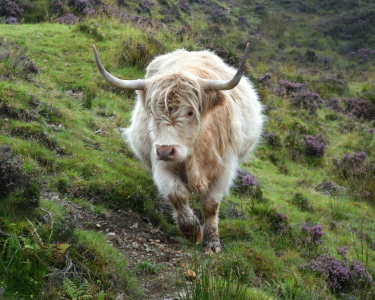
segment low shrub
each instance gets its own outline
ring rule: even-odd
[[[277,232],[288,232],[289,230],[289,224],[288,217],[286,214],[278,213],[280,212],[275,212],[269,216],[270,221],[269,225],[272,231]]]
[[[280,147],[281,145],[281,140],[280,136],[276,133],[272,132],[264,132],[263,134],[263,138],[266,140],[267,144],[268,145],[273,148]]]
[[[234,180],[232,188],[236,193],[245,195],[260,200],[264,197],[262,197],[262,192],[259,179],[258,179],[247,170],[242,169],[238,168],[236,174],[236,176]]]
[[[122,49],[118,57],[118,62],[120,66],[135,66],[143,69],[148,65],[155,56],[162,54],[166,51],[166,46],[150,34],[146,35],[143,39],[135,39],[131,38],[127,39],[122,42]]]
[[[327,146],[327,142],[321,134],[316,135],[318,136],[308,135],[303,135],[303,139],[304,149],[305,155],[313,157],[320,157],[324,155]]]
[[[302,244],[307,248],[309,249],[309,250],[318,248],[323,242],[322,237],[326,233],[322,231],[323,227],[319,224],[313,226],[306,224],[305,224],[301,226],[301,231],[304,236],[302,240]]]
[[[0,149],[0,198],[10,197],[11,201],[9,201],[20,209],[31,209],[39,206],[40,194],[40,185],[34,180],[24,171],[24,167],[22,163],[21,157],[14,155],[12,148],[8,145],[3,145]],[[0,211],[2,213],[7,213],[8,207],[7,209],[4,204]]]
[[[309,111],[310,115],[316,115],[316,112],[319,107],[320,104],[324,102],[320,97],[319,94],[306,91],[298,94],[292,99],[291,104],[300,108],[305,109]]]
[[[307,264],[300,267],[302,270],[311,271],[320,275],[323,276],[326,281],[329,288],[336,293],[340,292],[343,293],[364,293],[365,290],[371,287],[373,283],[373,279],[368,270],[362,262],[355,260],[351,261],[346,258],[346,250],[339,248],[337,253],[344,255],[343,260],[339,260],[336,258],[327,254],[322,254],[313,259]]]
[[[72,25],[78,22],[78,17],[71,13],[68,13],[63,16],[58,18],[56,21],[56,22],[61,24]]]
[[[346,98],[348,99],[343,99],[344,102],[346,107],[345,111],[348,115],[367,120],[374,120],[375,118],[375,105],[369,100],[353,98]]]
[[[216,7],[218,6],[207,9],[207,13],[209,14],[211,18],[215,23],[230,24],[231,22],[230,18],[228,16],[221,7]]]
[[[347,186],[349,191],[355,198],[364,199],[375,200],[375,183],[374,179],[375,175],[375,160],[367,160],[367,153],[362,151],[356,153],[343,155],[345,156],[340,159],[333,159],[334,167],[334,171],[340,180]]]
[[[26,54],[28,50],[26,47],[20,47],[16,42],[0,37],[0,78],[8,79],[11,75],[16,76],[23,78],[28,78],[32,75],[36,75],[40,73],[40,70],[35,63]]]
[[[307,198],[302,195],[303,194],[297,193],[294,196],[293,200],[292,198],[292,203],[297,206],[302,211],[314,212],[314,208],[310,203]]]

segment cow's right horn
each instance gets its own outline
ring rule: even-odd
[[[115,77],[105,70],[101,63],[95,46],[93,45],[94,54],[96,62],[97,65],[100,72],[104,79],[113,85],[121,89],[134,90],[141,90],[145,89],[146,80],[142,79],[134,80],[123,80],[116,77]]]

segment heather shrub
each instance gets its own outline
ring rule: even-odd
[[[270,73],[265,73],[264,75],[258,78],[258,82],[259,81],[263,83],[267,83],[270,82],[271,78],[272,78],[272,74]]]
[[[300,211],[304,211],[313,212],[314,210],[314,208],[310,203],[306,197],[299,193],[296,193],[293,198],[292,201],[293,204],[297,206],[300,210]]]
[[[151,15],[151,9],[155,4],[156,3],[146,0],[144,0],[139,3],[139,4],[135,9],[135,10],[138,14],[142,13],[146,13],[150,15]]]
[[[272,231],[276,232],[276,233],[280,232],[284,232],[285,233],[289,231],[289,225],[288,216],[286,215],[275,211],[275,212],[269,215],[269,225]]]
[[[316,115],[316,112],[319,107],[319,103],[320,104],[324,102],[320,97],[319,94],[310,92],[307,91],[297,95],[292,99],[291,104],[307,110],[309,111],[310,115]]]
[[[161,21],[165,23],[169,23],[172,22],[177,19],[177,20],[181,18],[181,15],[177,6],[175,5],[170,8],[170,9],[162,5],[158,12],[164,16]]]
[[[207,44],[206,43],[205,48],[212,51],[217,55],[224,60],[224,62],[236,68],[238,68],[241,62],[242,58],[242,56],[237,52],[231,49],[221,45],[215,44],[216,45],[211,44]],[[247,63],[245,66],[245,72],[249,72],[250,71],[250,67]]]
[[[343,99],[344,102],[346,107],[345,112],[350,115],[352,115],[358,118],[362,118],[368,120],[374,120],[375,118],[375,106],[371,101],[363,99],[351,98],[346,98],[348,99]]]
[[[75,218],[77,216],[69,214],[63,218],[60,219],[53,223],[53,231],[52,240],[56,243],[69,243],[73,241],[74,237],[74,232],[76,228],[77,224],[77,222]]]
[[[322,231],[323,227],[319,224],[313,226],[306,224],[305,224],[301,226],[301,230],[303,237],[301,241],[302,245],[306,247],[309,250],[315,249],[319,247],[323,242],[322,237],[326,233]]]
[[[143,39],[135,39],[131,38],[125,39],[122,43],[122,47],[121,51],[118,56],[118,62],[120,66],[135,66],[142,69],[146,67],[151,61],[154,57],[163,53],[166,51],[166,46],[150,34]]]
[[[244,27],[249,28],[250,26],[249,20],[244,16],[240,16],[238,19],[236,24],[239,26],[240,26]]]
[[[223,8],[215,6],[211,8],[208,8],[206,12],[207,13],[208,13],[213,21],[216,23],[228,24],[232,22],[226,13]]]
[[[191,9],[191,7],[187,0],[181,0],[177,3],[177,7],[184,13],[188,15],[190,15]]]
[[[329,288],[336,293],[364,293],[366,289],[370,288],[373,284],[373,278],[363,263],[355,260],[349,261],[346,257],[346,249],[338,248],[338,253],[343,256],[344,254],[343,260],[339,260],[332,256],[326,254],[322,254],[311,260],[310,263],[300,266],[301,270],[311,271],[320,275],[323,276],[326,281]]]
[[[0,199],[7,197],[11,197],[13,202],[18,208],[25,209],[30,209],[39,206],[40,190],[40,185],[32,179],[29,175],[25,173],[21,158],[18,156],[14,155],[12,148],[8,145],[3,145],[0,149]],[[2,209],[8,210],[3,205]]]
[[[335,183],[326,179],[325,178],[322,182],[315,187],[315,190],[325,195],[334,195],[338,193],[339,191],[344,189],[344,188],[339,186]]]
[[[332,162],[334,162],[335,171],[340,174],[341,178],[347,178],[354,177],[358,175],[363,174],[365,171],[365,160],[366,160],[368,156],[365,152],[361,151],[356,153],[350,154],[346,154],[343,158],[342,156],[341,160],[336,159]]]
[[[341,104],[339,99],[335,98],[330,98],[326,101],[325,106],[333,111],[339,113],[344,113],[345,110],[344,109]]]
[[[28,50],[26,47],[20,47],[14,42],[4,38],[0,37],[0,53],[2,53],[0,56],[0,78],[8,79],[11,75],[15,75],[21,77],[28,77],[31,75],[37,75],[40,71],[35,62],[30,59],[26,54]]]
[[[323,136],[320,134],[316,135],[318,136],[308,135],[304,135],[303,137],[304,149],[305,155],[313,157],[320,157],[324,155],[326,147],[327,147],[327,143]]]
[[[89,34],[94,37],[97,41],[101,41],[104,39],[104,35],[99,31],[100,25],[96,24],[79,24],[78,26],[78,30],[85,33]]]
[[[78,20],[78,17],[71,13],[68,13],[63,16],[58,18],[56,21],[58,23],[62,24],[71,25],[75,24]]]
[[[323,95],[331,96],[333,92],[334,93],[338,95],[342,95],[348,91],[348,84],[345,79],[344,74],[339,72],[337,73],[333,73],[325,72],[318,78],[320,79],[312,83],[314,88],[320,91]],[[326,58],[323,62],[325,66],[326,69],[330,63],[331,65],[331,61]]]
[[[24,10],[20,5],[20,3],[18,3],[15,1],[8,0],[4,0],[0,2],[0,16],[2,16],[8,18],[20,18],[24,12]]]
[[[267,144],[268,145],[273,148],[280,147],[281,145],[281,140],[280,136],[276,133],[270,132],[264,132],[263,134],[263,138],[264,138]]]
[[[303,83],[299,83],[295,81],[293,82],[292,82],[285,80],[281,80],[281,78],[278,82],[279,86],[278,90],[279,94],[287,96],[296,96],[300,94],[305,91],[306,87],[307,86]]]
[[[365,199],[374,200],[375,198],[375,183],[374,179],[375,175],[375,160],[367,160],[367,153],[362,151],[357,153],[347,154],[340,159],[334,159],[334,170],[340,180],[347,185],[348,189],[354,197],[361,200]]]
[[[91,2],[89,1],[91,0],[68,0],[67,3],[70,8],[76,13],[81,13],[88,14],[92,11],[95,12],[95,11]]]
[[[308,62],[315,62],[319,59],[318,58],[317,54],[313,51],[309,49],[307,50],[306,51],[304,57]]]
[[[247,170],[242,169],[238,168],[236,172],[236,176],[233,183],[232,188],[236,193],[245,195],[260,200],[262,200],[262,192],[259,179],[258,179]]]

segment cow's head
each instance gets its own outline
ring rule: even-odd
[[[249,48],[248,43],[240,66],[234,77],[230,81],[202,79],[186,72],[158,75],[148,79],[130,80],[122,80],[115,77],[106,71],[100,62],[95,46],[93,46],[96,62],[99,70],[102,75],[108,82],[117,87],[123,89],[139,90],[140,96],[145,109],[149,115],[152,126],[152,137],[155,157],[160,160],[169,161],[183,161],[189,156],[197,139],[200,134],[200,129],[202,117],[214,107],[220,104],[222,99],[221,93],[215,92],[222,90],[229,90],[235,87],[239,82],[242,76]]]

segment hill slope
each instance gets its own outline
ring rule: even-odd
[[[311,9],[296,14],[291,4],[282,6],[275,2],[254,3],[250,1],[225,2],[161,1],[147,8],[146,1],[127,1],[120,5],[111,6],[90,2],[85,7],[96,9],[97,13],[86,16],[70,2],[62,3],[66,10],[82,16],[72,25],[51,23],[0,25],[0,165],[1,169],[0,248],[0,291],[9,299],[29,298],[52,299],[62,298],[75,299],[91,296],[97,299],[154,299],[153,289],[142,290],[142,279],[152,283],[155,278],[164,278],[165,295],[184,294],[187,299],[219,298],[224,299],[300,299],[373,298],[374,240],[373,228],[375,189],[374,130],[375,108],[374,70],[371,64],[372,54],[360,49],[364,44],[351,48],[356,54],[343,51],[346,41],[328,32],[330,27],[324,26],[327,36],[321,37],[320,27],[332,13],[328,9],[321,19],[315,14],[325,9],[314,2],[305,2]],[[98,74],[91,51],[91,44],[97,45],[106,68],[119,77],[133,79],[142,77],[144,68],[154,56],[183,47],[189,50],[210,49],[235,66],[250,35],[252,47],[247,73],[257,86],[268,118],[262,142],[251,159],[243,163],[231,195],[225,198],[222,205],[220,228],[224,252],[213,257],[202,256],[183,240],[172,223],[168,205],[159,199],[151,177],[135,159],[129,147],[123,142],[117,129],[128,125],[134,94],[111,88]],[[189,269],[195,271],[200,279],[189,283],[182,274]],[[140,226],[140,240],[133,235],[135,222]],[[159,240],[174,256],[170,256],[154,241]],[[33,10],[24,8],[24,23]],[[117,234],[113,240],[111,235],[104,236],[106,229]],[[357,10],[371,10],[370,4],[362,5]],[[339,15],[352,14],[344,6]],[[160,21],[168,21],[166,28]]]

